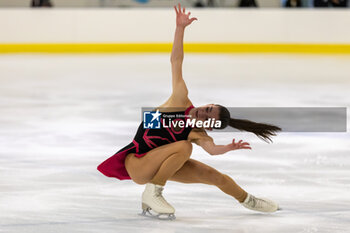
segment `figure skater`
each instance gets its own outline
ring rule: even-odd
[[[267,212],[275,212],[278,208],[278,204],[269,200],[255,197],[242,189],[232,178],[201,162],[190,158],[192,151],[192,143],[196,143],[211,155],[220,155],[232,150],[245,149],[251,149],[249,143],[235,140],[226,145],[216,145],[211,137],[206,132],[214,127],[164,127],[164,125],[159,129],[153,129],[145,128],[143,122],[141,122],[133,141],[98,166],[98,170],[108,177],[113,177],[122,180],[131,179],[136,183],[141,185],[146,184],[142,197],[142,203],[143,215],[150,216],[155,216],[159,218],[175,219],[175,209],[161,196],[165,185],[168,180],[184,183],[199,183],[213,185],[240,202],[243,206],[252,210]],[[267,124],[257,123],[250,121],[230,118],[230,113],[226,107],[216,104],[209,104],[195,108],[188,97],[188,90],[182,76],[183,50],[183,40],[185,28],[198,18],[190,18],[190,12],[186,13],[179,3],[178,7],[174,6],[176,14],[176,30],[171,55],[172,79],[172,93],[168,100],[155,110],[164,117],[171,114],[177,116],[176,121],[191,121],[204,122],[209,119],[219,120],[221,124],[218,128],[223,129],[229,125],[237,129],[251,132],[266,141],[271,141],[270,137],[276,135],[275,132],[281,130],[279,127]],[[169,109],[175,108],[180,111],[169,111]],[[150,210],[157,213],[152,214]],[[163,109],[168,111],[161,111]]]

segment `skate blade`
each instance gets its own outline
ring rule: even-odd
[[[146,205],[143,202],[142,205],[142,209],[143,209],[142,213],[138,214],[141,216],[157,219],[162,220],[175,220],[176,218],[174,214],[160,213],[158,213],[154,214],[150,212],[151,210],[151,208]]]

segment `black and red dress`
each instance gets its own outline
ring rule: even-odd
[[[161,124],[161,129],[145,129],[143,126],[143,121],[139,126],[136,134],[132,142],[120,150],[112,156],[99,165],[97,169],[105,175],[109,177],[113,177],[117,178],[121,180],[131,179],[125,167],[125,160],[126,156],[130,153],[135,153],[135,157],[140,157],[144,156],[151,150],[157,147],[167,144],[182,140],[187,140],[189,134],[193,128],[191,127],[184,127],[179,130],[176,130],[172,127],[165,127]],[[184,111],[174,112],[162,112],[162,117],[164,114],[171,115],[181,116],[173,120],[177,121],[181,120],[185,122],[187,118],[189,112],[194,106],[192,105]]]

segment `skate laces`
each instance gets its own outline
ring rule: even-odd
[[[155,196],[158,197],[162,197],[162,192],[164,188],[162,187],[157,187],[156,185],[155,192]]]
[[[250,200],[248,202],[249,205],[256,208],[263,208],[264,206],[264,205],[268,204],[265,200],[258,198],[254,197],[256,196],[251,196]]]
[[[164,198],[162,195],[162,190],[163,192],[164,188],[165,187],[157,186],[155,188],[155,194],[156,200],[159,204],[160,203],[167,205],[170,205]]]

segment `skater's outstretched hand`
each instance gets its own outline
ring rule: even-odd
[[[178,7],[178,9],[175,5],[174,8],[176,12],[176,24],[178,27],[182,27],[184,28],[189,25],[195,20],[199,20],[196,18],[189,18],[191,12],[185,13],[185,8],[181,9],[181,6],[179,2]]]
[[[230,145],[232,149],[232,150],[243,149],[251,149],[250,144],[248,142],[244,142],[241,140],[237,143],[235,143],[235,139],[234,138],[231,145]]]

